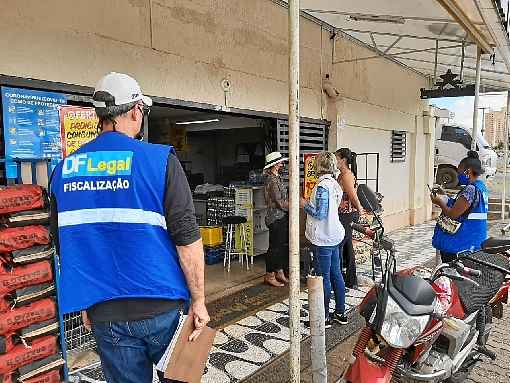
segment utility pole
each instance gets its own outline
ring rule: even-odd
[[[301,342],[300,323],[300,268],[299,229],[300,211],[299,204],[300,200],[299,183],[300,172],[299,165],[299,132],[300,118],[299,87],[299,22],[300,15],[299,0],[288,0],[289,48],[289,131],[288,135],[289,143],[289,261],[290,281],[289,285],[290,347],[289,366],[291,383],[300,383],[300,346]]]
[[[482,52],[480,47],[478,47],[477,50],[476,78],[475,85],[475,92],[474,105],[473,118],[472,137],[472,141],[471,150],[476,151],[476,141],[478,129],[478,114],[479,96],[480,86],[481,74],[481,70]]]
[[[507,176],[508,158],[509,148],[508,149],[509,141],[509,134],[510,126],[509,128],[510,121],[509,123],[510,111],[510,89],[507,92],[507,105],[505,117],[504,150],[504,155],[503,178],[503,187],[501,205],[501,219],[505,219],[506,213],[506,192],[507,192],[506,188]]]
[[[482,123],[481,132],[483,136],[485,132],[485,110],[489,109],[491,108],[485,107],[480,107],[479,110],[482,110]]]

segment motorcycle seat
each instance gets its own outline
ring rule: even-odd
[[[492,254],[502,253],[507,251],[510,250],[510,240],[504,239],[490,238],[488,239],[482,243],[482,250],[487,253]]]
[[[411,276],[393,275],[391,283],[389,287],[389,292],[392,297],[402,308],[406,313],[412,316],[427,315],[432,313],[434,309],[433,305],[436,297],[436,293],[429,282],[419,277]]]

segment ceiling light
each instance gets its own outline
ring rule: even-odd
[[[215,122],[219,122],[221,120],[217,119],[211,119],[207,120],[198,120],[192,121],[176,122],[176,125],[185,125],[198,124],[202,124]]]
[[[374,22],[385,23],[404,24],[406,20],[405,19],[404,17],[398,16],[379,15],[361,14],[353,14],[349,16],[350,19],[356,21],[363,21]]]

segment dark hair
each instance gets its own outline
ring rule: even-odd
[[[115,131],[116,120],[114,120],[118,117],[125,114],[129,111],[134,108],[138,101],[130,103],[116,106],[118,105],[103,107],[96,107],[95,110],[98,117],[99,118],[98,129],[102,130],[102,126],[105,121],[112,123]]]
[[[474,175],[477,176],[483,174],[483,171],[481,162],[479,158],[479,154],[475,151],[468,151],[467,156],[459,163],[459,167],[463,166],[462,167],[466,169],[466,170],[471,169]]]
[[[356,178],[357,176],[357,154],[349,149],[350,148],[340,148],[334,153],[342,159],[346,159],[347,164],[354,175]]]

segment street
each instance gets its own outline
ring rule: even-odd
[[[478,364],[471,374],[470,379],[466,380],[466,383],[506,383],[510,381],[510,371],[509,367],[510,363],[510,333],[508,330],[508,323],[510,316],[510,309],[507,305],[504,312],[504,318],[500,320],[495,320],[493,329],[489,341],[489,349],[497,353],[497,357],[496,361],[485,360],[481,363]]]

